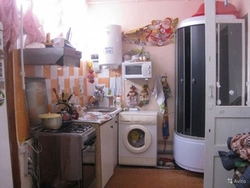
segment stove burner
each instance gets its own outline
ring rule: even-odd
[[[70,124],[70,125],[63,127],[62,127],[59,129],[47,129],[45,128],[41,130],[41,132],[56,133],[82,133],[86,131],[91,128],[93,127],[91,125],[79,124]]]
[[[70,133],[82,133],[86,131],[92,127],[93,126],[81,124],[73,124],[69,126],[64,128],[63,132]]]
[[[60,133],[64,132],[60,129],[49,129],[45,128],[40,131],[42,132],[55,133]]]

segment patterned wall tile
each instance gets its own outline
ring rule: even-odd
[[[63,69],[65,68],[57,66],[57,71],[58,75],[56,76],[60,77],[58,76],[63,76],[64,74]]]
[[[43,76],[46,78],[51,78],[51,66],[43,66]]]
[[[44,77],[44,66],[42,66],[38,65],[40,66],[35,66],[35,77]]]
[[[70,79],[69,78],[65,78],[64,81],[64,92],[67,93],[71,93],[70,88]]]
[[[110,78],[99,78],[98,76],[98,81],[97,79],[98,84],[104,84],[106,88],[107,88],[111,87],[109,86],[109,82]]]
[[[58,75],[58,66],[51,66],[50,68],[51,74],[50,79],[57,79]]]
[[[69,76],[74,76],[75,71],[74,73],[74,67],[69,67]]]
[[[110,78],[114,80],[114,77],[119,77],[121,72],[121,68],[114,70],[110,70],[106,69],[102,70],[102,72],[98,74],[94,73],[94,83],[89,83],[87,78],[89,74],[87,69],[87,65],[86,61],[80,61],[80,68],[76,67],[72,67],[50,66],[43,66],[25,65],[26,76],[37,77],[46,77],[47,81],[48,96],[48,100],[50,108],[53,108],[57,101],[56,97],[51,88],[56,88],[59,97],[62,91],[69,96],[72,92],[73,93],[80,98],[81,105],[84,105],[90,96],[94,94],[96,84],[104,84],[107,90],[110,86]],[[59,79],[63,80],[63,86],[61,89],[59,86]],[[80,82],[81,78],[83,85],[80,89]],[[70,80],[73,80],[73,86]]]
[[[25,65],[25,72],[26,76],[30,77],[34,77],[35,75],[35,67],[32,65]]]

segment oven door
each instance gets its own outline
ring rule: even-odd
[[[83,173],[82,171],[83,177],[83,188],[86,188],[95,187],[94,185],[96,177],[95,153],[95,144],[91,145],[93,146],[88,146],[84,149],[82,151],[82,167]]]

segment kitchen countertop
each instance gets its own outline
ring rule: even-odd
[[[93,112],[91,111],[83,112],[83,115],[76,120],[72,120],[73,122],[78,123],[87,123],[102,124],[108,121],[114,117],[123,110],[121,109],[123,108],[118,108],[114,111],[110,112]]]

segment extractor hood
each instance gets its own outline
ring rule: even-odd
[[[23,54],[24,64],[41,65],[54,65],[67,66],[80,67],[80,60],[82,56],[82,53],[71,48],[67,47],[57,48],[52,48],[27,48],[23,49]]]

